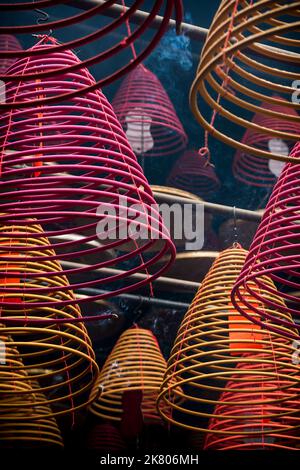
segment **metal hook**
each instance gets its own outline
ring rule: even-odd
[[[39,25],[43,23],[48,21],[49,19],[49,14],[46,12],[42,10],[38,9],[34,9],[34,11],[42,16],[37,18],[37,24]]]
[[[50,17],[48,13],[42,10],[38,9],[34,9],[34,11],[43,16],[38,17],[36,23],[39,25],[45,23],[49,20]],[[45,37],[49,37],[52,36],[52,29],[50,29],[48,34],[42,34],[44,35],[38,34],[32,34],[33,37],[41,38]]]

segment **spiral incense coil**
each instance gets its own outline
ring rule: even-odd
[[[235,155],[233,165],[233,173],[236,179],[252,186],[269,188],[273,186],[281,172],[285,162],[273,160],[266,160],[256,156],[246,154],[238,149]],[[264,134],[258,132],[248,128],[243,137],[242,142],[248,145],[254,145],[262,149],[277,153],[281,153],[288,156],[293,145],[293,141],[286,141]],[[280,118],[275,118],[259,115],[254,115],[253,122],[263,127],[273,129],[280,131],[293,132],[295,135],[300,136],[300,123],[292,122],[288,123]],[[296,111],[290,108],[283,102],[281,106],[268,104],[262,105],[262,108],[280,113],[282,116],[291,115],[297,117],[298,115]]]
[[[144,423],[160,422],[160,418],[156,409],[156,399],[166,368],[166,362],[163,357],[156,339],[150,331],[142,328],[134,327],[125,331],[120,337],[106,361],[101,371],[91,394],[92,403],[90,406],[90,410],[94,415],[114,421],[121,421],[123,412],[122,405],[122,398],[125,392],[142,391],[141,409]],[[164,409],[167,415],[168,410]]]
[[[26,226],[35,225],[35,220],[42,225],[44,233],[34,233],[35,245],[38,251],[32,259],[34,263],[44,263],[48,256],[52,263],[64,262],[68,267],[64,272],[71,284],[57,287],[60,292],[88,287],[106,289],[108,293],[95,295],[79,302],[109,297],[149,284],[168,268],[175,256],[175,248],[163,224],[150,188],[121,127],[109,103],[99,89],[58,105],[49,105],[14,111],[0,116],[0,127],[4,138],[2,142],[0,196],[1,209],[0,224]],[[31,101],[40,96],[52,96],[55,90],[77,90],[94,81],[86,68],[74,73],[63,74],[55,79],[25,81],[7,84],[7,101],[11,103],[20,98]],[[79,59],[69,50],[63,53],[47,54],[47,62],[40,63],[37,57],[20,60],[11,67],[11,73],[23,71],[28,67],[37,71],[51,64],[80,64]],[[47,293],[49,288],[32,289],[28,284],[28,294],[41,297],[36,306],[42,307],[51,304],[51,300],[43,300],[42,296]],[[45,273],[55,294],[56,269],[48,269]],[[93,256],[94,262],[84,266],[78,264],[78,257]],[[55,301],[55,307],[77,303],[76,298]],[[35,280],[35,270],[28,267],[25,272],[27,280]],[[42,242],[43,237],[48,238],[55,253],[48,255],[49,245]],[[130,241],[134,245],[130,251],[124,254],[121,249]],[[102,255],[106,251],[115,253],[119,251],[113,259],[107,259]],[[164,265],[157,267],[157,260],[166,255],[168,260]],[[33,48],[48,50],[48,46],[44,40]],[[2,259],[7,262],[14,262],[14,256],[6,254]],[[24,256],[29,248],[24,247],[19,249],[19,255]],[[144,257],[144,252],[149,248],[153,248],[153,253]],[[10,232],[9,238],[13,244],[16,235]],[[143,278],[130,276],[136,273],[144,274]],[[3,250],[10,251],[9,246],[2,246]],[[91,246],[90,242],[97,242],[97,246]],[[155,252],[155,247],[159,243],[159,250]]]
[[[204,450],[300,450],[299,426],[300,422],[299,411],[299,388],[285,390],[285,386],[289,384],[289,380],[283,380],[276,378],[272,380],[266,380],[266,373],[272,370],[273,364],[268,367],[261,363],[261,374],[252,363],[238,365],[220,398],[219,402],[214,411],[214,415],[209,422],[209,432],[206,436]],[[276,415],[281,415],[280,419],[276,419]],[[253,371],[255,376],[248,375]]]
[[[281,434],[289,436],[299,429],[300,423],[299,413],[300,385],[299,366],[292,362],[294,349],[290,340],[276,333],[265,330],[247,320],[231,305],[230,292],[248,253],[238,245],[221,252],[206,276],[181,324],[167,365],[167,369],[158,398],[158,408],[163,418],[170,423],[190,430],[211,433],[216,431],[207,427],[207,420],[216,417],[224,422],[224,434],[233,435],[240,434],[240,430],[226,428],[226,419],[231,417],[214,411],[217,406],[245,407],[245,421],[249,418],[246,411],[250,404],[253,408],[261,403],[272,406],[270,417],[278,426]],[[249,420],[264,422],[260,412],[253,412]],[[249,308],[254,308],[257,304],[257,298],[248,296]],[[222,393],[232,392],[234,396],[230,401],[223,400]],[[172,407],[172,414],[166,415],[162,407]],[[268,434],[268,428],[257,430],[258,435]],[[262,399],[257,400],[258,391],[262,394]],[[280,301],[280,297],[273,294],[274,300]],[[229,387],[228,383],[234,383],[235,389]],[[176,403],[175,398],[182,399],[182,403]]]
[[[293,158],[299,160],[298,164],[286,164],[278,181],[274,187],[262,219],[250,248],[245,264],[233,288],[232,301],[241,314],[271,330],[291,338],[299,338],[300,325],[293,323],[291,317],[297,318],[299,314],[299,297],[291,292],[299,289],[300,267],[300,229],[299,218],[300,196],[299,182],[300,168],[300,144],[297,144],[291,154]],[[254,290],[259,305],[249,311],[247,297]],[[269,280],[274,281],[278,287],[278,292],[273,283]]]
[[[295,161],[293,157],[263,147],[259,139],[243,141],[242,137],[245,129],[260,136],[265,135],[266,139],[280,139],[287,142],[296,142],[299,138],[300,116],[294,112],[300,109],[297,87],[299,76],[299,47],[300,43],[297,33],[299,29],[299,1],[272,0],[223,0],[212,22],[202,53],[195,80],[191,88],[190,97],[191,108],[198,122],[209,133],[226,144],[234,147],[247,156],[248,166],[253,157],[283,161]],[[273,105],[281,107],[283,98],[290,112],[283,114]],[[276,126],[280,120],[280,127]],[[282,99],[275,96],[280,95]]]
[[[53,89],[51,96],[52,102],[64,100],[66,93],[78,96],[95,90],[114,81],[133,69],[152,52],[167,29],[173,12],[176,19],[176,28],[178,34],[183,17],[182,0],[153,0],[149,3],[144,0],[122,0],[122,4],[115,0],[108,0],[74,14],[73,6],[78,7],[78,1],[69,2],[67,6],[63,1],[51,0],[47,2],[29,2],[15,3],[11,2],[0,5],[0,12],[7,12],[6,16],[23,22],[15,27],[15,22],[11,25],[0,26],[0,34],[17,34],[29,36],[35,33],[53,31],[59,42],[53,42],[49,49],[50,53],[64,57],[65,52],[69,50],[80,50],[84,57],[83,66],[87,67],[97,64],[102,64],[97,70],[104,72],[96,83],[85,83],[84,87],[74,90]],[[24,51],[17,51],[13,48],[9,50],[0,51],[0,60],[4,58],[14,60],[20,58],[32,64],[39,63],[44,64],[37,71],[34,66],[22,71],[10,70],[0,78],[4,80],[29,80],[36,79],[44,82],[46,78],[59,82],[62,74],[78,73],[81,65],[67,61],[48,63],[48,51],[40,49],[31,49]],[[101,15],[103,26],[86,35],[81,32],[86,31],[85,21]],[[137,26],[132,28],[131,20],[139,8],[145,7],[150,12],[142,21],[138,21]],[[8,109],[12,107],[19,108],[30,104],[19,98],[12,104],[1,104],[2,108]],[[38,7],[43,8],[43,18],[48,17],[47,23],[39,24],[36,17]],[[136,53],[134,45],[141,37],[146,40],[146,45]],[[159,16],[164,16],[159,26],[151,33],[152,25],[157,22]],[[73,38],[70,42],[64,39],[70,35],[71,28]],[[117,17],[109,19],[110,14],[115,12]],[[43,100],[47,97],[39,96],[34,98]],[[56,20],[50,19],[53,14]]]
[[[63,447],[63,442],[59,430],[51,409],[45,396],[41,391],[38,383],[35,378],[31,378],[25,367],[13,340],[8,335],[2,335],[2,325],[0,329],[1,347],[0,378],[0,448],[23,447],[41,447],[56,446]]]
[[[24,374],[27,381],[38,380],[40,384],[40,390],[47,398],[47,402],[52,408],[52,415],[58,415],[68,413],[74,414],[76,410],[85,406],[89,402],[88,395],[98,372],[91,343],[84,325],[79,307],[73,301],[75,297],[49,243],[40,226],[29,221],[30,226],[0,226],[0,270],[2,274],[0,281],[0,321],[14,325],[21,322],[22,326],[1,326],[0,333],[12,338],[10,347],[17,348],[21,355],[24,365],[17,364],[11,371],[18,375],[14,378],[9,374],[10,393],[13,397],[24,384]],[[28,270],[35,274],[33,278],[27,278]],[[48,278],[48,272],[55,271],[55,276]],[[10,263],[6,261],[4,254],[13,259]],[[10,251],[4,252],[4,248],[9,246]],[[63,307],[59,306],[62,299],[65,303]],[[20,366],[22,374],[18,377]],[[76,324],[77,319],[82,322]]]
[[[0,54],[1,52],[10,51],[19,51],[23,50],[21,45],[16,37],[10,34],[0,34]],[[10,57],[2,58],[4,57],[0,58],[0,74],[6,73],[6,72],[9,68],[16,60],[16,58],[8,58]]]
[[[190,151],[185,152],[176,162],[167,180],[168,185],[176,187],[184,190],[188,190],[201,197],[208,198],[214,195],[220,189],[220,182],[216,174],[212,165],[207,161],[206,157],[195,151]]]
[[[144,65],[140,65],[126,77],[120,87],[112,103],[115,112],[118,119],[126,132],[127,137],[133,149],[137,154],[146,156],[157,157],[178,153],[186,147],[187,143],[187,137],[170,99],[167,93],[156,75],[149,70]]]
[[[91,430],[88,435],[86,448],[105,452],[119,453],[125,450],[126,446],[124,441],[119,431],[113,424],[109,423],[101,423],[93,426]]]

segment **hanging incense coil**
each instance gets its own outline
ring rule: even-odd
[[[277,161],[272,159],[266,160],[256,156],[246,154],[238,149],[235,155],[233,163],[233,173],[236,179],[252,186],[269,188],[273,186],[279,176],[284,166],[284,162]],[[270,136],[248,128],[243,137],[242,142],[249,146],[253,145],[270,152],[279,153],[288,156],[293,146],[293,141],[287,141]],[[262,127],[273,129],[280,131],[285,131],[300,136],[300,122],[287,122],[281,118],[275,118],[259,115],[255,115],[253,119],[254,123]],[[298,116],[297,112],[284,104],[286,104],[282,99],[283,103],[280,105],[263,104],[262,108],[276,112],[283,116],[290,115],[296,117]],[[277,95],[276,98],[281,99]]]
[[[286,380],[279,380],[275,378],[267,381],[266,374],[272,367],[266,368],[265,364],[261,364],[261,374],[252,363],[238,365],[226,387],[227,390],[222,393],[219,403],[214,410],[214,415],[209,422],[209,432],[206,436],[204,446],[205,450],[300,450],[299,424],[300,420],[299,411],[299,388],[291,389],[286,393],[285,386],[290,382]],[[253,370],[254,374],[252,381],[249,375]],[[283,416],[278,420],[274,415]],[[247,357],[251,360],[251,355]]]
[[[211,135],[246,155],[248,160],[253,157],[283,161],[294,161],[292,156],[283,155],[279,152],[264,148],[257,139],[246,143],[241,139],[245,130],[261,135],[265,135],[267,139],[281,139],[287,142],[296,142],[299,138],[299,129],[300,117],[294,113],[300,109],[298,93],[296,89],[299,77],[298,71],[299,57],[299,40],[296,36],[296,32],[299,28],[299,1],[291,1],[281,0],[277,1],[223,0],[213,20],[202,52],[197,74],[191,89],[190,100],[192,110],[197,120]],[[291,112],[283,114],[276,107],[282,105],[282,98]],[[281,124],[279,130],[276,123],[280,120]],[[282,96],[280,99],[273,94]],[[255,114],[256,122],[252,121]]]
[[[293,437],[300,424],[299,410],[300,390],[300,380],[299,367],[292,362],[293,348],[291,342],[277,333],[264,330],[244,318],[233,308],[230,298],[231,289],[244,263],[247,253],[242,247],[237,246],[221,252],[203,282],[181,324],[168,362],[167,369],[158,399],[158,408],[163,418],[170,423],[188,429],[205,433],[216,432],[207,426],[207,419],[217,417],[224,421],[224,435],[240,435],[240,430],[226,428],[226,420],[229,416],[214,413],[215,407],[225,405],[243,407],[247,411],[248,406],[263,403],[274,405],[270,417],[276,424],[281,435],[291,440],[291,446],[295,446],[298,441]],[[222,392],[232,391],[235,398],[228,401],[222,400]],[[263,417],[254,411],[250,419],[263,422]],[[248,296],[250,309],[258,303],[255,297]],[[258,390],[270,395],[257,401]],[[165,415],[163,407],[172,407],[172,414]],[[260,429],[259,435],[269,434],[270,429]],[[235,390],[227,388],[230,382],[235,383]],[[174,397],[182,399],[182,403],[174,403]],[[279,294],[273,299],[280,300]],[[251,435],[259,431],[250,431]],[[246,412],[245,421],[249,418]]]
[[[299,288],[300,268],[300,226],[299,221],[300,191],[299,186],[300,164],[289,164],[285,165],[281,175],[272,192],[262,219],[250,248],[245,264],[233,288],[232,299],[234,304],[241,314],[271,330],[279,333],[290,338],[299,338],[300,325],[294,323],[291,318],[297,318],[299,314],[299,297],[292,292]],[[256,287],[255,296],[258,302],[258,307],[249,311],[247,297]],[[297,144],[291,154],[294,159],[300,160],[300,144]],[[278,290],[270,280],[276,283]],[[276,314],[272,313],[275,308]]]
[[[0,54],[1,52],[10,51],[19,51],[23,50],[21,45],[16,37],[10,34],[0,34]],[[6,72],[9,68],[16,60],[16,58],[11,58],[5,57],[7,58],[0,58],[0,74],[2,74]]]
[[[101,371],[91,394],[93,402],[90,406],[90,411],[95,415],[116,422],[121,422],[123,413],[122,402],[125,393],[141,392],[141,411],[144,424],[159,423],[160,419],[156,409],[156,400],[158,393],[166,368],[166,362],[163,357],[156,339],[150,330],[134,327],[125,331],[120,337],[106,361]],[[169,414],[166,408],[164,413]]]
[[[105,452],[120,453],[126,449],[125,443],[118,429],[111,423],[107,422],[108,423],[101,423],[94,425],[88,435],[86,448]]]
[[[61,435],[49,404],[44,394],[41,393],[39,385],[35,378],[29,376],[13,340],[8,336],[2,334],[2,326],[0,326],[1,350],[0,375],[0,448],[49,447],[47,446],[63,447],[63,443]]]
[[[14,388],[16,384],[22,386],[25,374],[27,381],[39,381],[41,393],[45,395],[48,403],[52,408],[52,415],[74,414],[76,410],[86,406],[89,401],[88,394],[95,380],[98,370],[90,340],[85,327],[82,322],[82,316],[78,305],[73,302],[75,297],[49,243],[40,226],[29,221],[29,225],[0,226],[0,270],[2,275],[0,279],[0,316],[2,323],[23,326],[1,326],[0,333],[12,337],[10,347],[17,347],[24,364],[19,384],[18,377],[11,381],[13,394],[18,392]],[[35,273],[32,278],[26,276],[28,271]],[[54,276],[47,276],[53,272]]]
[[[220,182],[214,170],[213,165],[208,162],[206,157],[195,151],[190,150],[185,152],[176,162],[167,180],[167,185],[186,190],[188,190],[197,195],[206,199],[214,195],[220,189]]]
[[[140,65],[126,77],[120,87],[112,103],[116,115],[126,133],[128,139],[135,153],[139,155],[155,157],[159,157],[176,154],[183,150],[187,144],[187,137],[177,115],[173,105],[167,93],[156,75],[149,70],[144,65]]]
[[[42,252],[35,256],[35,262],[44,262],[48,245],[44,246],[38,241],[45,236],[50,240],[53,249],[52,260],[63,264],[70,285],[63,287],[59,286],[59,290],[105,287],[108,292],[92,296],[88,299],[80,299],[80,302],[109,297],[149,284],[168,268],[175,256],[175,248],[163,224],[150,188],[121,127],[109,103],[99,89],[76,98],[65,100],[63,104],[40,106],[11,112],[0,116],[0,127],[4,137],[2,141],[0,196],[1,208],[0,223],[7,225],[36,225],[35,220],[42,225],[44,233],[35,233],[36,244]],[[50,97],[56,89],[73,91],[95,82],[87,70],[83,68],[75,74],[63,74],[54,81],[50,79],[15,82],[7,84],[7,102],[11,103],[19,99],[29,102],[40,96]],[[47,55],[48,64],[82,64],[72,51]],[[21,59],[10,68],[12,74],[30,67],[37,71],[44,67],[35,57],[28,59]],[[83,257],[93,256],[94,262],[78,266],[78,256]],[[44,39],[32,49],[48,50],[48,40]],[[123,254],[123,248],[130,241],[134,246],[129,252]],[[76,299],[61,299],[60,305],[76,303]],[[157,268],[157,261],[167,255],[168,262]],[[26,269],[26,279],[34,279],[34,270]],[[52,280],[56,275],[56,270],[47,270],[47,277]],[[119,250],[114,258],[102,256],[105,251],[115,253]],[[135,229],[141,227],[144,237],[135,236]],[[45,289],[33,292],[28,285],[28,293],[44,293]],[[40,300],[39,306],[45,306],[52,302]],[[131,275],[142,272],[142,280]],[[144,252],[153,247],[151,254],[144,256]],[[15,234],[10,232],[10,240],[14,243]],[[20,256],[26,253],[26,247],[20,250]],[[6,257],[6,261],[15,261],[10,257]],[[160,248],[155,252],[156,244]],[[90,246],[95,241],[97,246]]]
[[[181,0],[152,0],[150,7],[148,1],[146,9],[150,13],[142,20],[135,21],[136,11],[145,5],[145,0],[124,1],[123,6],[114,0],[109,0],[98,5],[82,6],[84,10],[74,14],[74,7],[81,8],[77,0],[63,6],[61,1],[50,0],[49,2],[38,2],[6,3],[0,5],[0,12],[7,12],[7,16],[22,21],[18,26],[7,24],[0,26],[0,34],[14,34],[30,36],[34,33],[53,31],[60,42],[53,42],[49,52],[63,56],[67,50],[80,50],[84,57],[83,66],[88,67],[99,63],[103,65],[97,69],[105,73],[99,77],[97,83],[86,83],[82,89],[64,91],[60,89],[53,90],[51,97],[53,101],[64,100],[64,93],[73,93],[77,96],[88,91],[91,91],[108,84],[134,69],[156,46],[168,27],[173,12],[176,19],[176,27],[178,33],[183,17],[183,9]],[[32,66],[22,72],[10,71],[1,78],[6,81],[30,80],[35,79],[44,81],[50,78],[58,82],[62,74],[77,73],[81,66],[67,61],[59,63],[48,63],[48,51],[39,49],[30,49],[26,51],[17,51],[13,48],[9,50],[0,51],[0,59],[16,59],[20,58],[31,63],[39,62],[44,65],[37,70]],[[103,26],[87,34],[81,33],[87,29],[83,24],[88,20],[96,17],[101,14],[101,20],[105,18]],[[134,43],[148,31],[145,48],[139,49],[137,54],[134,48]],[[43,10],[43,17],[48,17],[48,22],[41,24],[36,22],[36,16],[39,5]],[[19,99],[13,104],[0,104],[8,109],[14,106],[18,108],[29,104]],[[152,30],[152,24],[158,20],[158,16],[164,16],[158,28]],[[71,29],[73,38],[70,42],[64,39],[70,35]],[[57,19],[51,20],[53,13]],[[134,21],[137,27],[131,26]],[[41,96],[40,100],[47,99]]]

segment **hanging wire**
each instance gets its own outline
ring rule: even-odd
[[[233,206],[233,210],[234,226],[234,240],[233,247],[236,248],[239,246],[238,237],[237,223],[236,212],[236,206]]]
[[[36,23],[39,25],[48,21],[49,19],[49,14],[46,12],[40,9],[34,9],[35,12],[41,15],[42,16],[38,17]]]
[[[34,10],[37,14],[42,15],[37,18],[36,23],[38,25],[40,25],[49,21],[50,17],[50,15],[46,12],[40,9],[35,8]],[[47,37],[51,36],[53,32],[52,29],[49,29],[49,31],[47,35],[36,34],[32,34],[32,36],[41,39],[39,38]]]

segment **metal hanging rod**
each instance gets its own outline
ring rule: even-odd
[[[229,215],[234,216],[235,214],[237,218],[239,218],[251,221],[255,221],[259,222],[261,219],[264,211],[254,211],[218,204],[205,201],[201,201],[193,200],[179,196],[153,191],[155,199],[162,200],[168,202],[192,204],[204,206],[204,209],[211,213],[217,213],[225,215]]]
[[[142,296],[137,294],[125,294],[120,294],[109,300],[117,299],[121,299],[139,302],[139,303],[144,304],[148,304],[162,307],[178,309],[183,309],[185,310],[189,308],[190,304],[188,303],[170,300],[151,297]],[[105,290],[86,288],[79,292],[86,292],[86,296],[77,292],[75,297],[82,298],[86,298],[92,295],[105,294],[109,292]],[[104,301],[99,300],[98,302],[96,299],[95,303],[101,303]]]
[[[191,38],[203,43],[206,39],[209,29],[183,22],[181,24],[181,30]],[[87,10],[97,5],[106,3],[106,0],[70,0],[68,4],[74,7]],[[255,43],[259,48],[282,53],[294,57],[297,61],[300,58],[300,54],[296,52],[285,50],[265,44]],[[124,6],[115,4],[107,8],[103,13],[106,16],[114,18],[119,18],[124,11]],[[138,9],[130,18],[131,22],[138,25],[142,24],[150,13]],[[150,25],[151,28],[158,29],[163,19],[162,16],[157,15]],[[254,56],[260,56],[263,54],[258,51],[248,51]],[[176,21],[170,18],[169,25],[171,27],[176,27]],[[126,6],[125,9],[129,9]]]
[[[152,281],[153,283],[171,287],[176,288],[176,287],[180,288],[184,287],[186,291],[195,292],[199,287],[200,284],[201,283],[162,276]],[[122,270],[113,268],[102,268],[100,269],[95,269],[94,272],[105,275],[115,275],[122,274],[126,271]],[[61,259],[60,263],[63,267],[70,268],[84,268],[89,265],[62,260]],[[141,273],[135,273],[130,275],[130,278],[140,280],[148,279],[148,275]]]
[[[208,31],[208,29],[193,25],[183,22],[181,25],[181,29],[193,39],[198,40],[205,41]],[[74,7],[87,10],[97,5],[106,3],[106,0],[73,0],[68,2],[68,4]],[[113,18],[117,18],[124,13],[124,6],[115,4],[107,8],[103,13],[105,15]],[[130,17],[130,22],[139,25],[143,23],[150,13],[138,10]],[[157,15],[151,23],[150,27],[154,29],[158,29],[164,17]],[[170,27],[176,27],[176,23],[174,19],[170,19],[169,24]],[[125,7],[126,11],[129,8]]]

